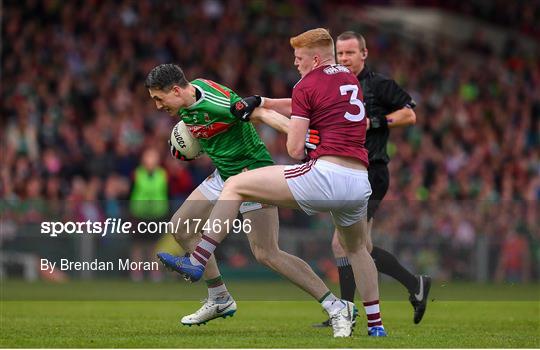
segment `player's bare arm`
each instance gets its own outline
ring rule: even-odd
[[[264,123],[278,131],[282,133],[287,134],[289,129],[289,125],[290,119],[276,111],[265,107],[257,107],[253,112],[250,119],[253,123]]]
[[[290,119],[279,113],[273,110],[261,107],[259,107],[254,109],[252,113],[249,117],[249,121],[253,123],[264,123],[278,131],[288,135]],[[320,139],[319,132],[313,129],[309,129],[305,135],[304,140],[304,147],[308,149],[315,149],[320,143]],[[247,120],[241,119],[245,121]]]
[[[263,97],[262,99],[263,101],[261,105],[265,108],[273,110],[284,116],[289,117],[291,114],[291,103],[292,99],[290,98],[271,98]]]
[[[288,153],[292,158],[300,160],[305,157],[304,149],[305,145],[305,136],[308,130],[309,124],[309,120],[304,118],[291,117],[289,125],[289,130],[287,140],[287,149]]]

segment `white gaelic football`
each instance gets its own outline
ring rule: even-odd
[[[191,133],[183,121],[181,121],[176,124],[172,130],[170,138],[172,144],[179,152],[181,154],[189,160],[194,159],[201,155],[203,153],[199,142]]]

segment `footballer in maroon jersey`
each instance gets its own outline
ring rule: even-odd
[[[301,118],[309,120],[309,127],[319,131],[322,143],[314,150],[308,151],[308,156],[313,159],[326,155],[343,156],[359,159],[367,168],[368,164],[368,153],[364,146],[366,134],[366,118],[364,106],[362,102],[362,90],[356,77],[346,67],[339,65],[325,65],[317,68],[308,73],[295,85],[292,95],[292,109],[291,118]]]

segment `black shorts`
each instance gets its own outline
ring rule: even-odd
[[[389,187],[389,173],[387,165],[388,164],[377,162],[370,164],[368,171],[368,176],[370,184],[372,189],[372,193],[368,202],[367,217],[368,221],[373,217],[385,195]]]

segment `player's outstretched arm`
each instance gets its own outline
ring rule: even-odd
[[[235,116],[243,121],[249,121],[254,110],[258,107],[263,107],[274,111],[286,117],[290,117],[291,113],[291,98],[274,99],[262,97],[258,95],[251,96],[245,97],[230,106],[230,112]]]
[[[288,134],[290,130],[289,126],[292,120],[275,111],[265,108],[259,107],[254,109],[251,115],[249,120],[254,123],[262,122],[282,133]],[[308,129],[304,135],[304,141],[303,146],[307,149],[313,150],[317,148],[321,141],[318,130]]]
[[[291,103],[292,99],[290,98],[282,98],[278,99],[263,97],[263,104],[260,106],[264,106],[264,108],[270,109],[275,111],[278,113],[287,117],[290,117],[291,113]]]
[[[289,125],[290,119],[279,113],[273,110],[261,107],[255,109],[251,115],[250,120],[253,122],[261,122],[266,124],[280,132],[287,134],[289,129]]]

